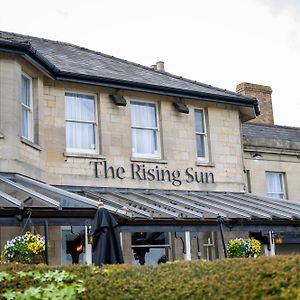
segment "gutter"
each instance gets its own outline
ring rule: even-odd
[[[118,79],[110,79],[86,75],[77,74],[65,72],[60,72],[56,79],[75,83],[98,85],[103,87],[119,89],[123,89],[133,91],[152,93],[162,95],[171,96],[196,100],[200,100],[234,105],[250,107],[253,107],[256,115],[260,113],[257,99],[251,99],[251,98],[243,100],[237,99],[229,96],[217,95],[213,95],[205,93],[188,91],[186,90],[151,85],[140,83],[117,80]]]
[[[40,69],[41,69],[53,79],[76,83],[86,84],[90,84],[109,88],[122,89],[133,91],[152,93],[162,95],[199,100],[207,101],[226,104],[249,107],[253,107],[256,116],[260,115],[260,111],[258,101],[257,99],[248,97],[240,98],[221,95],[213,95],[206,93],[196,92],[173,88],[133,82],[124,81],[116,79],[111,79],[74,73],[66,72],[60,70],[56,66],[43,56],[34,48],[28,43],[13,43],[9,41],[0,41],[0,51],[4,52],[13,53],[19,55],[23,55],[27,60]]]

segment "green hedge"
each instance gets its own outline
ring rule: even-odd
[[[230,259],[211,262],[200,261],[167,263],[156,266],[135,267],[126,265],[105,266],[101,268],[77,265],[71,266],[48,267],[44,265],[31,266],[18,264],[0,264],[0,289],[1,299],[5,299],[4,295],[12,297],[7,291],[14,292],[22,292],[31,286],[35,288],[39,287],[45,290],[31,290],[43,299],[47,299],[47,294],[60,288],[60,298],[49,295],[49,299],[127,299],[222,299],[226,300],[237,299],[300,299],[300,256],[280,256],[271,258],[262,257],[257,259]],[[19,294],[15,294],[16,299],[28,299]]]

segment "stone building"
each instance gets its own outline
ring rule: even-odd
[[[243,128],[245,148],[243,153],[241,123],[254,119],[259,115],[258,100],[250,96],[232,92],[170,74],[164,70],[163,62],[159,62],[150,68],[70,44],[0,31],[0,240],[2,248],[7,240],[17,234],[29,218],[35,227],[49,235],[50,263],[69,263],[70,259],[68,245],[78,237],[82,237],[84,252],[79,258],[88,262],[90,258],[90,246],[87,239],[87,233],[99,201],[103,201],[106,207],[118,220],[122,236],[122,246],[126,262],[135,264],[152,263],[165,260],[224,257],[221,234],[224,228],[225,241],[236,236],[248,236],[249,232],[298,231],[300,216],[300,205],[288,201],[263,197],[245,192],[246,176],[254,172],[252,158],[253,149],[262,152],[257,146],[247,144],[247,127],[258,126],[248,124]],[[260,189],[251,178],[252,189],[262,195],[266,195]],[[282,171],[271,166],[265,171]]]
[[[237,86],[237,92],[246,95],[255,97],[259,100],[261,111],[261,115],[255,119],[247,122],[242,125],[242,132],[244,151],[244,169],[246,177],[245,181],[247,186],[247,191],[256,194],[280,199],[299,200],[300,196],[299,176],[300,174],[300,128],[274,125],[274,120],[272,108],[271,87],[254,84],[242,83]],[[296,252],[300,252],[300,240],[298,234],[284,233],[279,233],[283,238],[283,244],[277,246],[276,253]]]

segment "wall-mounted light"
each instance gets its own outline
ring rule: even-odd
[[[277,233],[274,237],[274,241],[276,245],[279,245],[283,243],[284,241],[284,237],[282,235],[278,234]]]
[[[123,96],[119,95],[110,95],[111,100],[113,101],[116,106],[126,106],[127,103],[125,98]]]
[[[177,110],[178,111],[182,113],[188,114],[189,112],[189,107],[188,109],[187,105],[184,104],[179,102],[174,102],[173,104],[174,106]]]
[[[261,159],[262,157],[262,155],[258,152],[254,152],[256,153],[252,154],[252,158],[257,159]]]

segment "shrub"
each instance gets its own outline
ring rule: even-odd
[[[233,300],[266,299],[271,300],[279,299],[292,300],[300,300],[300,256],[277,256],[275,257],[261,257],[251,260],[246,258],[219,260],[211,262],[201,260],[188,262],[182,261],[150,266],[137,267],[125,265],[116,265],[99,267],[82,265],[62,266],[33,265],[15,264],[0,264],[0,299],[41,299],[42,296],[46,299],[112,299],[129,299],[153,299],[222,300],[228,299]],[[32,296],[33,293],[37,298],[24,298],[26,294]]]
[[[257,240],[253,238],[244,239],[242,238],[237,238],[233,240],[229,240],[227,249],[228,257],[232,258],[247,257],[258,257],[261,251],[261,243]]]

